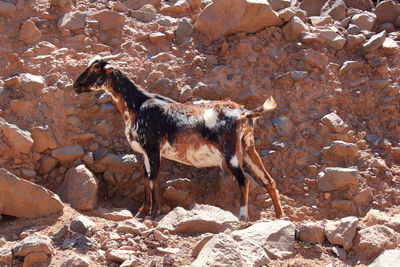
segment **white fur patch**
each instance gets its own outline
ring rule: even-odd
[[[150,185],[150,189],[153,190],[154,185],[152,180],[150,180],[149,185]]]
[[[237,155],[235,155],[231,158],[230,163],[233,167],[238,167],[239,165],[239,163]]]
[[[218,113],[212,109],[207,109],[204,114],[205,126],[210,129],[216,126],[217,122]]]
[[[161,154],[164,158],[199,168],[205,167],[220,166],[221,168],[223,159],[222,155],[218,149],[212,146],[202,145],[199,149],[195,150],[192,146],[186,149],[186,153],[184,158],[179,157],[176,149],[171,146],[169,142],[166,142],[161,149]]]
[[[199,101],[195,101],[192,103],[196,105],[207,104],[211,102],[208,100],[197,100]]]

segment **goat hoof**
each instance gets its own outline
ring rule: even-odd
[[[243,222],[248,220],[248,217],[244,215],[240,215],[239,218],[239,220]]]
[[[143,207],[141,208],[140,208],[136,215],[136,217],[142,218],[146,217],[149,213],[149,209],[144,209]]]
[[[290,218],[287,216],[283,216],[285,217],[281,217],[280,220],[283,220],[290,221]]]

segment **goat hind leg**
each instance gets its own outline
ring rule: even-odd
[[[244,153],[244,159],[246,163],[250,166],[254,173],[258,182],[262,184],[268,192],[273,202],[275,210],[276,216],[278,219],[285,215],[280,202],[278,192],[276,188],[276,183],[274,180],[265,169],[261,160],[258,154],[255,149],[254,144],[249,146],[245,146]]]

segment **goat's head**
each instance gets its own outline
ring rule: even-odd
[[[80,74],[74,83],[75,93],[81,93],[85,92],[94,91],[101,88],[108,81],[109,77],[113,70],[113,66],[107,61],[115,59],[120,59],[124,54],[115,55],[104,57],[95,56],[89,63],[87,68]]]

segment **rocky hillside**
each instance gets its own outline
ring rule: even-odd
[[[86,1],[0,0],[0,160],[0,266],[160,266],[341,266],[352,265],[393,266],[400,261],[400,66],[400,4],[394,1],[382,1],[377,5],[368,0],[259,0],[168,0]],[[75,94],[72,83],[96,54],[101,56],[123,53],[113,64],[144,89],[184,102],[202,99],[229,99],[251,108],[259,106],[271,95],[276,99],[279,108],[258,120],[256,127],[256,146],[266,168],[275,179],[288,220],[275,220],[272,202],[265,190],[252,181],[249,199],[249,222],[239,222],[236,216],[239,211],[239,192],[236,180],[216,168],[197,169],[163,159],[160,171],[163,216],[140,219],[134,217],[143,200],[143,159],[131,151],[124,135],[124,121],[105,92]]]

